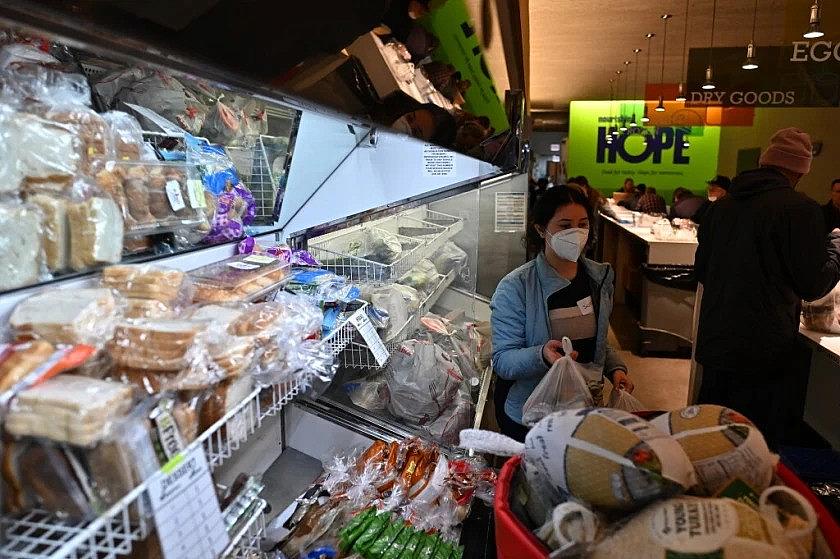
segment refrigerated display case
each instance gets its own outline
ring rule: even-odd
[[[295,248],[307,248],[329,269],[368,289],[406,282],[418,265],[441,258],[441,271],[428,269],[415,306],[382,342],[387,352],[371,362],[370,346],[384,330],[365,340],[359,326],[372,304],[360,299],[317,344],[341,365],[334,380],[310,387],[296,376],[270,385],[251,383],[238,401],[228,402],[175,457],[200,452],[205,458],[217,488],[239,488],[234,496],[220,491],[227,542],[221,556],[244,557],[259,553],[267,524],[311,483],[335,455],[348,455],[377,439],[398,440],[416,434],[429,438],[428,429],[353,405],[345,388],[350,380],[388,374],[395,350],[423,330],[423,318],[432,313],[449,318],[455,326],[488,317],[487,299],[474,293],[479,264],[480,206],[483,191],[520,180],[513,172],[352,119],[193,60],[169,54],[152,45],[127,42],[108,29],[81,26],[31,3],[11,2],[0,6],[0,47],[25,42],[55,56],[61,71],[87,75],[94,87],[103,76],[132,74],[174,79],[189,89],[217,99],[240,98],[264,107],[266,127],[244,139],[212,144],[180,125],[157,119],[153,103],[134,114],[145,124],[136,155],[147,155],[146,164],[116,158],[107,166],[200,168],[207,176],[206,160],[192,161],[191,136],[203,147],[213,146],[231,163],[253,198],[253,222],[210,242],[167,221],[167,232],[137,228],[124,237],[121,264],[146,263],[186,273],[225,262],[248,268],[247,257],[231,260],[246,233],[263,247],[286,242]],[[12,512],[3,506],[0,557],[111,558],[150,555],[151,535],[160,530],[146,505],[152,488],[174,467],[171,461],[134,484],[134,489],[94,513],[77,519],[47,511],[43,501]],[[5,326],[14,307],[34,294],[99,286],[102,262],[85,269],[39,276],[33,284],[13,286],[0,294],[0,315],[6,342],[11,334]],[[205,180],[196,187],[185,170],[184,185],[159,184],[175,199],[162,198],[176,214],[186,206],[205,216],[210,227],[222,220],[200,203],[198,193],[220,199]],[[466,390],[473,424],[480,422],[491,374],[484,368]],[[388,238],[399,256],[384,262],[368,244],[373,231]],[[270,298],[284,288],[287,273],[244,298]],[[0,201],[20,203],[27,193],[13,192]],[[93,105],[99,113],[115,107],[94,97]],[[118,214],[131,216],[136,207],[126,202]],[[255,479],[241,483],[243,473],[262,478],[263,490]],[[150,239],[145,246],[127,242],[137,238]],[[4,404],[15,401],[9,392],[2,397]],[[10,457],[9,446],[4,445],[4,460]]]

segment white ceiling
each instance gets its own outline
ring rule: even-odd
[[[564,109],[572,99],[609,99],[609,82],[616,70],[624,68],[623,60],[634,60],[633,48],[646,49],[645,33],[657,33],[651,44],[650,83],[659,83],[663,30],[662,13],[674,15],[668,25],[664,83],[680,82],[682,74],[682,58],[685,17],[685,0],[530,0],[530,96],[532,109]],[[798,38],[807,26],[810,0],[758,0],[756,45],[779,45]],[[754,0],[718,0],[714,46],[746,46],[750,39]],[[709,47],[712,0],[690,0],[688,19],[688,47]],[[840,1],[828,0],[823,2],[823,26],[829,40],[840,36]],[[647,51],[643,50],[639,57],[639,92],[643,88]],[[631,87],[635,71],[632,63],[629,74]]]

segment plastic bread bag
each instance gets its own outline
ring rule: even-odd
[[[586,408],[593,406],[593,400],[588,384],[571,357],[572,347],[569,338],[564,338],[563,343],[565,355],[556,361],[530,395],[523,406],[522,420],[527,425],[532,425],[548,415],[556,411]]]
[[[117,291],[128,300],[126,316],[130,318],[160,318],[168,314],[179,312],[191,303],[195,289],[188,275],[180,270],[149,264],[139,265],[120,265],[108,266],[102,270],[101,279],[102,286]]]
[[[589,557],[596,559],[625,558],[630,548],[637,557],[668,557],[678,555],[701,555],[732,559],[746,557],[761,557],[769,559],[804,559],[812,555],[802,544],[803,539],[811,539],[816,523],[816,515],[808,503],[799,497],[802,517],[797,516],[796,527],[788,531],[770,511],[753,508],[739,501],[728,499],[676,498],[651,505],[597,544]]]
[[[29,65],[33,64],[42,65],[58,65],[59,61],[55,57],[31,44],[15,43],[11,43],[2,46],[0,49],[0,70],[5,70],[10,67],[22,65]]]
[[[35,436],[79,446],[93,446],[106,436],[113,421],[125,415],[132,406],[132,388],[118,383],[65,373],[54,377],[34,387],[20,393],[14,401],[5,422],[5,431],[16,436]]]
[[[50,278],[43,245],[44,233],[44,216],[36,205],[10,201],[0,203],[0,291],[31,285]]]
[[[648,408],[641,403],[637,398],[625,390],[614,386],[611,392],[607,407],[627,411],[632,413],[647,410]]]
[[[803,324],[807,329],[820,332],[835,333],[840,333],[840,284],[838,284],[823,298],[813,301],[803,301],[802,306],[802,318]]]
[[[27,439],[17,442],[6,443],[4,451],[4,461],[3,476],[9,493],[6,497],[6,504],[11,507],[9,512],[20,513],[35,509],[46,511],[71,521],[91,520],[105,510],[97,500],[86,473],[78,458],[65,446],[35,439]]]
[[[396,261],[401,257],[403,250],[402,245],[398,236],[383,229],[373,227],[364,230],[364,242],[365,250],[362,256],[366,259],[385,264],[391,264]]]
[[[439,250],[432,256],[432,260],[439,273],[446,275],[454,269],[458,273],[466,266],[468,259],[467,253],[453,242],[449,241]]]
[[[237,254],[264,253],[279,258],[289,263],[293,266],[300,266],[317,267],[321,265],[319,261],[312,256],[308,251],[301,249],[292,249],[288,245],[282,244],[265,247],[260,246],[253,237],[248,236],[237,245]]]
[[[145,159],[147,152],[143,136],[143,130],[135,117],[125,112],[119,111],[108,111],[101,115],[110,130],[115,159],[119,161],[137,161]]]
[[[434,264],[428,259],[423,259],[404,275],[398,279],[398,283],[412,287],[418,291],[429,292],[436,284],[440,280],[440,276]]]
[[[16,306],[9,319],[9,324],[18,339],[40,339],[55,344],[85,344],[101,350],[113,338],[116,326],[121,317],[123,301],[117,292],[106,288],[69,288],[47,290],[40,292],[25,299]]]
[[[240,239],[245,236],[245,226],[253,222],[256,214],[256,202],[250,191],[240,182],[235,184],[231,183],[227,185],[222,193],[217,196],[214,202],[215,210],[210,225],[210,230],[203,240],[204,243],[213,244]]]
[[[320,332],[323,315],[321,311],[308,297],[295,295],[284,292],[278,292],[273,301],[246,306],[242,314],[230,323],[229,332],[236,336],[256,336],[260,339],[269,340],[278,334],[298,341],[315,336]]]
[[[317,381],[321,383],[329,383],[335,375],[338,365],[331,350],[327,345],[315,340],[306,340],[297,343],[288,339],[267,348],[258,356],[259,364],[253,375],[255,381],[261,385],[271,385],[293,380],[297,382],[302,390],[309,388]]]
[[[104,264],[119,263],[122,255],[124,227],[122,211],[115,201],[102,191],[90,180],[77,177],[73,185],[73,196],[67,207],[67,221],[70,232],[70,248],[69,265],[74,270],[81,271]]]
[[[575,409],[551,413],[529,430],[524,445],[497,433],[468,429],[461,432],[460,447],[502,455],[522,455],[525,478],[533,491],[543,497],[547,508],[532,517],[539,524],[544,523],[551,509],[571,496],[598,509],[621,511],[637,510],[654,500],[679,494],[696,484],[694,469],[687,455],[678,442],[646,421],[627,412],[606,408]]]
[[[18,194],[23,176],[22,170],[18,164],[19,157],[18,150],[16,113],[12,107],[4,103],[0,103],[0,197],[14,196]]]
[[[463,377],[458,367],[437,344],[420,340],[409,340],[402,343],[392,357],[386,376],[390,395],[388,409],[393,415],[421,425],[436,420],[454,400],[463,381]]]

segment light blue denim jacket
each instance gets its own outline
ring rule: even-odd
[[[569,285],[570,281],[558,275],[541,252],[536,258],[511,272],[500,281],[491,301],[491,316],[493,357],[492,362],[495,373],[502,378],[516,381],[511,388],[505,404],[505,411],[509,417],[521,423],[523,405],[549,368],[543,359],[542,346],[552,338],[547,301],[551,295]],[[607,344],[609,318],[612,310],[614,289],[614,274],[610,266],[582,258],[580,262],[593,285],[593,307],[597,315],[596,348],[593,363],[602,367],[608,379],[615,370],[628,370],[618,354]]]

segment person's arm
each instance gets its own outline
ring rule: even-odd
[[[492,363],[494,372],[502,378],[510,380],[541,377],[550,367],[543,357],[543,345],[527,346],[525,332],[525,306],[524,293],[518,291],[512,281],[503,280],[498,286],[491,301],[491,320],[493,355]]]
[[[807,301],[812,301],[823,297],[836,286],[840,278],[840,233],[831,232],[826,238],[824,219],[820,207],[815,203],[804,203],[800,206],[788,209],[783,215],[778,233],[787,262],[788,273],[793,280],[795,290],[798,296]]]

